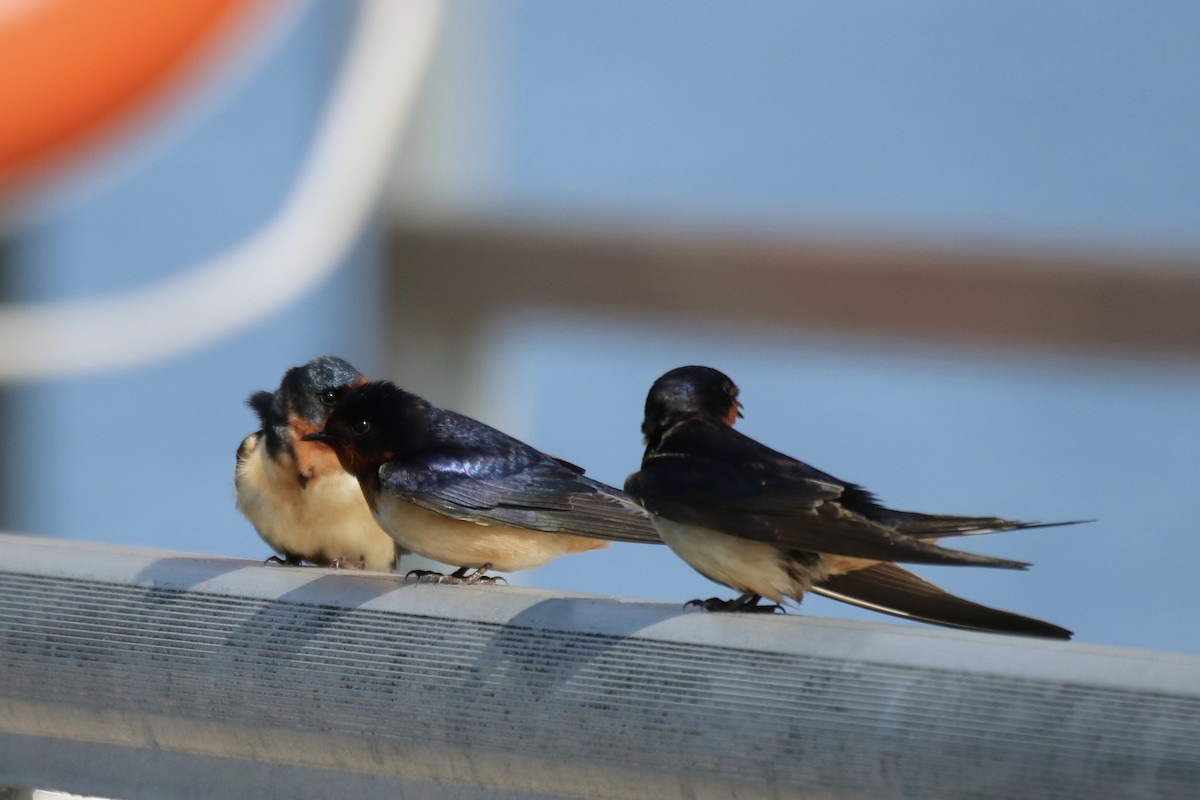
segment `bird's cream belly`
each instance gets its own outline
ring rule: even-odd
[[[327,564],[342,559],[351,563],[363,562],[368,569],[389,572],[395,559],[395,543],[379,526],[371,514],[356,479],[340,469],[310,480],[306,487],[301,487],[295,477],[280,469],[266,456],[265,445],[251,451],[238,465],[235,477],[238,509],[249,519],[265,542],[279,553],[292,554],[314,563]]]
[[[688,564],[709,579],[744,593],[758,595],[780,604],[786,596],[799,601],[812,582],[813,575],[800,575],[785,568],[784,556],[776,546],[766,543],[729,535],[707,528],[676,522],[654,515],[654,524],[663,541]]]
[[[450,565],[477,569],[486,566],[499,571],[512,571],[536,568],[564,554],[606,547],[607,541],[569,535],[528,530],[499,525],[485,525],[441,515],[395,497],[385,496],[380,498],[376,514],[378,521],[400,545],[422,556]]]

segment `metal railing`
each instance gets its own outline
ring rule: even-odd
[[[0,539],[0,785],[52,788],[121,798],[282,797],[923,797],[1186,797],[1200,786],[1200,657],[780,614],[765,618],[685,612],[678,606],[501,586],[405,585],[398,576],[265,566],[250,562],[6,535]]]

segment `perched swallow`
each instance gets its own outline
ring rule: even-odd
[[[1067,523],[1024,523],[999,518],[932,515],[886,509],[867,491],[771,449],[732,428],[741,408],[736,385],[723,373],[707,367],[691,366],[674,369],[656,380],[648,394],[642,431],[646,447],[640,470],[626,480],[625,491],[650,512],[663,541],[699,573],[742,594],[735,600],[692,601],[710,610],[772,611],[777,607],[757,605],[762,597],[780,605],[788,597],[798,603],[806,591],[882,612],[947,626],[1066,639],[1072,633],[1049,623],[976,604],[950,594],[897,566],[894,562],[964,565],[1025,569],[1028,564],[942,548],[934,543],[941,537],[1020,529]]]
[[[367,382],[349,363],[335,357],[321,357],[286,371],[277,392],[258,391],[246,402],[260,417],[262,429],[246,437],[238,449],[234,476],[238,509],[248,518],[264,541],[290,564],[308,563],[390,571],[398,558],[396,543],[376,524],[355,478],[345,472],[327,447],[303,440],[303,436],[321,428],[333,406],[349,389]]]
[[[323,431],[311,433],[303,439],[329,445],[347,472],[356,476],[378,523],[404,548],[433,560],[460,567],[449,579],[470,582],[482,581],[487,570],[508,571],[534,569],[562,555],[606,547],[609,541],[661,543],[647,515],[618,489],[585,477],[583,469],[555,458],[474,419],[438,407],[383,380],[367,384],[347,393],[336,405]]]

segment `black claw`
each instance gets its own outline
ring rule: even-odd
[[[491,564],[486,564],[470,573],[468,567],[462,567],[449,575],[427,570],[412,570],[405,575],[405,580],[416,574],[418,583],[424,578],[430,578],[430,582],[453,585],[469,585],[481,583],[494,584],[498,581],[502,581],[507,584],[507,580],[501,576],[489,576],[484,573],[491,568]]]
[[[411,577],[415,575],[419,584],[423,578],[432,577],[434,582],[439,582],[447,577],[442,573],[429,570],[411,570],[404,575],[405,583]]]
[[[264,560],[263,565],[276,564],[283,566],[302,566],[302,561],[300,558],[290,555],[285,558],[281,558],[277,555],[273,555]]]
[[[469,573],[467,567],[462,567],[450,576],[445,577],[438,582],[468,585],[482,583],[491,584],[495,584],[497,580],[502,580],[506,583],[508,582],[502,577],[496,577],[485,575],[486,571],[491,568],[491,564],[485,564]]]
[[[692,600],[685,604],[685,608],[695,606],[711,612],[773,613],[777,611],[785,611],[780,605],[759,605],[762,596],[751,594],[744,594],[732,600],[724,600],[714,597],[703,600],[698,599]]]

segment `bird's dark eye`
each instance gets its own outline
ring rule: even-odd
[[[368,433],[371,428],[370,422],[366,420],[360,419],[354,423],[351,427],[352,432],[357,436],[362,436]]]
[[[340,392],[336,389],[326,389],[320,395],[320,402],[324,405],[330,407],[335,406],[340,397]]]

